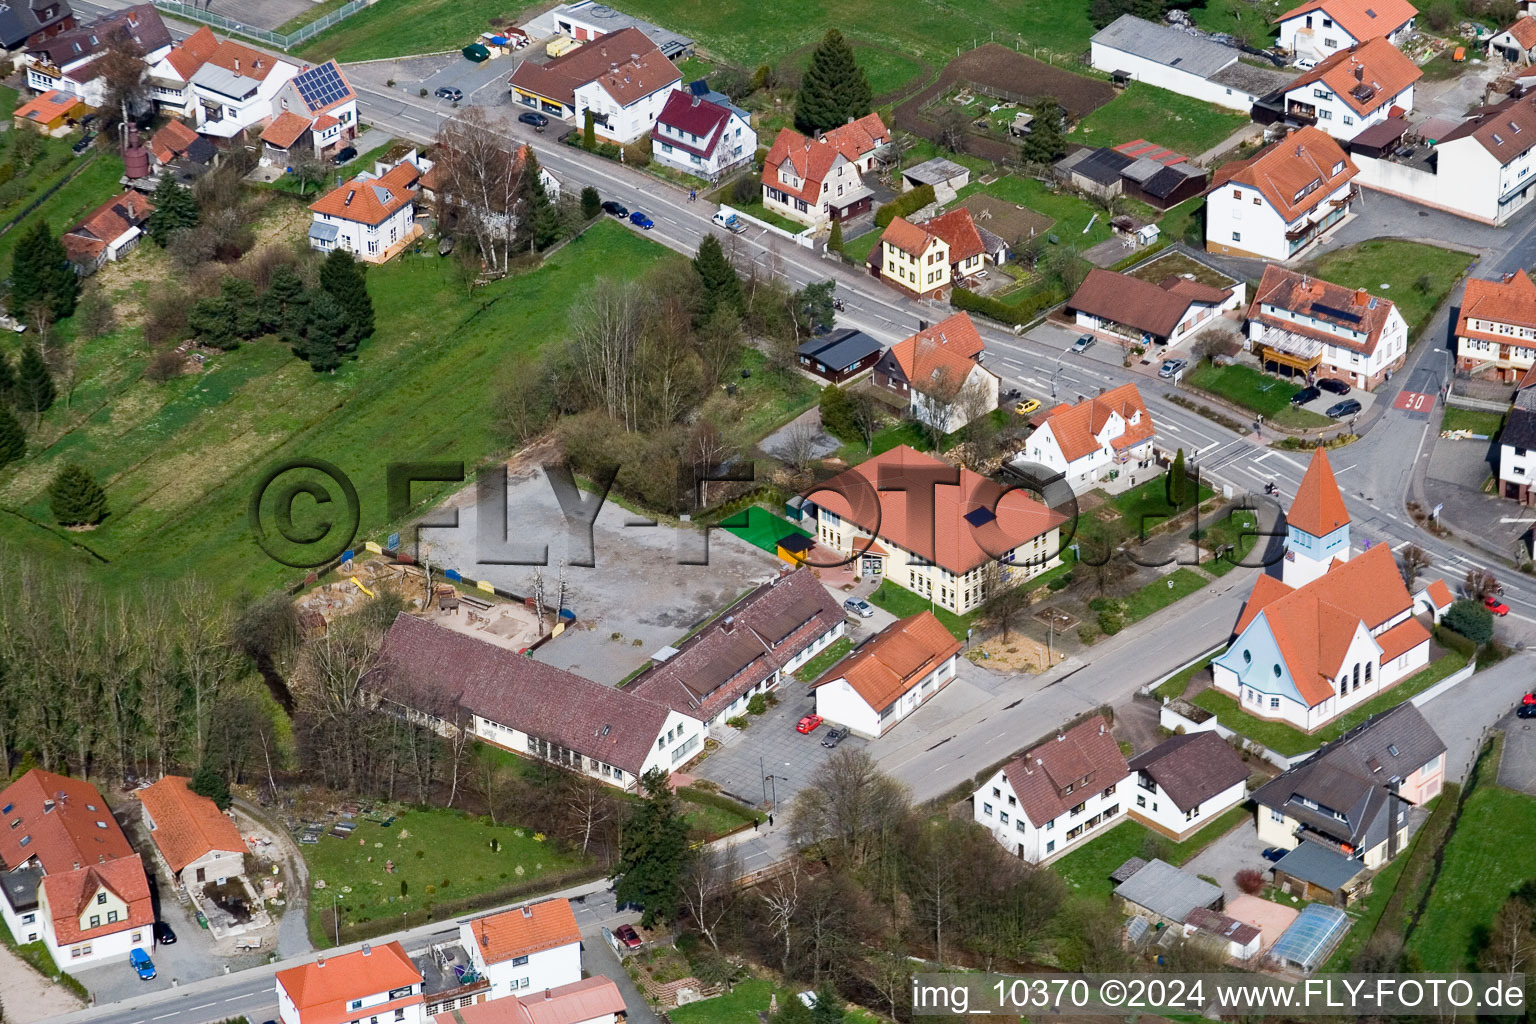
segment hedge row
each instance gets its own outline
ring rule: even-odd
[[[717,808],[747,819],[753,819],[757,816],[755,810],[737,800],[721,794],[700,789],[694,786],[678,787],[677,796],[685,801]]]
[[[1468,659],[1473,658],[1477,652],[1478,646],[1475,641],[1458,633],[1444,625],[1435,625],[1433,632],[1434,640],[1444,647],[1461,654]]]
[[[932,185],[925,184],[917,187],[880,207],[875,216],[875,223],[882,228],[887,227],[896,216],[904,217],[936,202],[936,195]]]
[[[1158,241],[1149,246],[1138,251],[1107,268],[1113,272],[1121,272],[1148,259],[1153,255],[1168,247],[1172,242],[1168,239],[1160,237]]]
[[[1027,324],[1036,318],[1041,312],[1067,299],[1066,291],[1057,284],[1016,304],[1011,304],[980,295],[965,288],[955,287],[951,294],[951,303],[955,308],[979,314],[1006,324]]]

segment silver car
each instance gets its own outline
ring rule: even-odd
[[[850,598],[845,600],[844,605],[845,610],[857,615],[862,618],[874,617],[874,607],[867,601],[860,598]]]
[[[1094,344],[1096,339],[1092,335],[1084,334],[1078,338],[1070,350],[1076,354],[1081,354],[1085,352]]]

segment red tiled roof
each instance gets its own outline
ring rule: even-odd
[[[1265,606],[1285,595],[1291,593],[1293,589],[1278,578],[1262,573],[1255,581],[1254,587],[1239,616],[1234,632],[1240,634],[1252,621]]]
[[[1529,50],[1536,46],[1536,19],[1527,14],[1516,19],[1514,23],[1504,30],[1524,49]]]
[[[565,985],[516,997],[490,1000],[438,1014],[433,1017],[434,1024],[579,1024],[624,1013],[626,1008],[622,994],[612,980],[598,975]]]
[[[130,189],[93,210],[81,223],[66,233],[60,240],[72,262],[84,264],[98,256],[110,243],[145,222],[154,209],[147,196]]]
[[[0,792],[0,820],[0,863],[12,870],[35,858],[46,874],[61,874],[86,866],[133,856],[133,851],[98,789],[88,782],[33,768]]]
[[[978,363],[976,357],[985,347],[967,313],[961,312],[892,346],[889,352],[910,384],[920,390],[937,388],[958,393]]]
[[[862,158],[890,141],[890,133],[877,113],[872,113],[859,119],[823,132],[823,138],[852,162]]]
[[[500,913],[474,919],[468,925],[473,940],[488,965],[582,941],[569,900],[556,897]]]
[[[1130,774],[1127,763],[1104,718],[1093,716],[1037,746],[1007,764],[1003,771],[1023,810],[1033,825],[1040,828],[1083,800],[1084,795],[1105,790]],[[1074,787],[1071,793],[1063,792],[1068,785]]]
[[[187,777],[166,776],[155,783],[136,792],[157,827],[149,834],[173,872],[180,873],[183,868],[210,853],[244,853],[246,846],[237,828],[212,800],[194,793],[189,789]]]
[[[699,143],[688,143],[669,136],[659,136],[666,143],[703,157],[712,155],[732,115],[729,109],[683,90],[675,90],[669,95],[657,120],[657,126],[665,125],[700,139]]]
[[[1167,166],[1172,166],[1187,161],[1186,156],[1142,139],[1139,139],[1113,147],[1115,151],[1135,159],[1147,158]]]
[[[210,58],[218,47],[218,41],[208,26],[201,26],[179,45],[174,46],[165,59],[183,80],[189,80],[196,71]]]
[[[322,132],[332,127],[341,123],[339,119],[330,114],[323,114],[317,117],[311,126],[313,131],[318,132]]]
[[[397,940],[372,948],[366,953],[360,950],[336,956],[321,957],[315,962],[277,972],[276,981],[296,1007],[302,1024],[338,1024],[356,1017],[356,1012],[348,1010],[348,1001],[399,988],[422,985],[422,976]],[[368,1007],[368,1013],[386,1019],[391,1010],[425,1002],[419,991],[415,994]]]
[[[1173,275],[1159,284],[1103,269],[1093,268],[1068,303],[1068,309],[1077,310],[1163,338],[1170,337],[1182,322],[1193,304],[1220,305],[1233,296],[1231,289],[1220,289]]]
[[[419,169],[407,161],[403,161],[380,177],[354,178],[309,205],[312,211],[364,224],[379,224],[412,201],[417,196],[413,187],[420,177]]]
[[[167,163],[185,154],[189,146],[198,139],[197,133],[182,121],[173,119],[155,133],[150,140],[150,147],[158,162],[162,164]]]
[[[903,445],[870,459],[803,493],[811,502],[849,521],[856,527],[958,574],[971,570],[1012,549],[1056,529],[1066,518],[1017,489],[1005,491],[1002,485],[962,467],[956,467]],[[955,483],[932,483],[935,470],[954,474]],[[974,527],[966,515],[985,520]]]
[[[281,149],[288,149],[313,127],[310,120],[290,111],[282,111],[265,129],[261,136],[262,141]]]
[[[642,31],[631,27],[606,34],[542,65],[526,59],[515,69],[509,80],[511,86],[575,107],[575,89],[595,81],[618,103],[626,105],[680,81],[681,76],[677,69]]]
[[[1286,86],[1287,92],[1322,82],[1360,115],[1367,115],[1388,104],[1423,75],[1417,65],[1383,37],[1376,37],[1330,56]]]
[[[46,898],[57,944],[65,945],[152,924],[154,917],[151,895],[140,856],[134,855],[57,874],[47,873],[42,880],[42,890]],[[106,889],[127,905],[127,919],[90,927],[86,910],[100,889]],[[79,918],[87,915],[87,927],[81,928]]]
[[[1263,150],[1250,159],[1226,164],[1216,170],[1208,195],[1232,182],[1257,189],[1289,224],[1324,200],[1358,173],[1358,169],[1336,140],[1312,126],[1303,126]]]
[[[1395,306],[1390,300],[1371,295],[1363,289],[1352,289],[1270,264],[1265,269],[1249,307],[1248,317],[1279,329],[1312,338],[1325,344],[1347,348],[1368,355],[1374,354]],[[1264,311],[1264,305],[1339,325],[1351,334],[1321,330],[1291,319],[1268,316]],[[1354,320],[1340,320],[1336,310],[1352,315]],[[1354,332],[1365,334],[1363,340],[1350,336]]]
[[[1479,338],[1507,342],[1510,337],[1496,331],[1476,330],[1470,327],[1470,319],[1486,320],[1523,327],[1536,328],[1536,285],[1522,268],[1508,280],[1467,279],[1456,329],[1457,336]]]
[[[819,204],[822,184],[835,165],[838,156],[855,163],[889,141],[890,133],[876,113],[824,133],[820,139],[811,139],[792,129],[781,129],[764,160],[763,183],[813,205]],[[779,182],[778,173],[780,166],[787,159],[802,182],[800,188],[791,188]]]
[[[1454,601],[1453,595],[1443,579],[1436,579],[1423,590],[1438,609],[1448,608]]]
[[[46,123],[59,117],[66,116],[77,106],[84,107],[83,101],[70,93],[58,90],[51,90],[36,97],[15,109],[12,116],[42,123]]]
[[[1358,41],[1362,41],[1388,35],[1417,15],[1418,9],[1406,0],[1307,0],[1309,1],[1280,15],[1274,20],[1275,24],[1318,10],[1331,17],[1346,31]]]
[[[693,717],[706,721],[784,666],[846,617],[837,599],[823,586],[812,569],[804,566],[754,589],[677,647],[679,652],[628,682],[624,690]]]
[[[930,234],[936,235],[948,244],[950,262],[954,263],[985,254],[986,250],[969,210],[964,208],[958,208],[927,221],[924,227]]]
[[[812,683],[812,688],[844,679],[873,711],[882,712],[960,650],[960,644],[930,611],[925,610],[915,615],[896,621],[883,629],[848,657]]]
[[[226,39],[218,44],[204,63],[210,63],[249,78],[263,82],[276,64],[280,62],[280,58],[254,49],[241,43]]]
[[[1138,445],[1154,436],[1155,427],[1139,391],[1133,383],[1128,383],[1074,405],[1061,404],[1049,410],[1043,418],[1043,424],[1050,424],[1052,436],[1068,462],[1075,461],[1091,453],[1099,447],[1098,436],[1108,424],[1112,415],[1119,414],[1125,426],[1118,436],[1109,439],[1110,446],[1120,451]],[[1139,416],[1138,422],[1132,424],[1132,418]]]
[[[1287,525],[1295,527],[1314,537],[1324,537],[1351,521],[1325,450],[1318,446],[1315,450],[1286,517]]]
[[[882,234],[880,241],[915,257],[920,257],[926,254],[936,237],[922,225],[918,225],[899,216],[893,218]]]

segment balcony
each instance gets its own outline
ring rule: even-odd
[[[1357,185],[1351,184],[1349,190],[1343,197],[1336,199],[1330,201],[1330,205],[1335,209],[1346,206],[1360,197],[1360,191]]]
[[[1315,125],[1318,119],[1315,106],[1292,101],[1285,111],[1287,119],[1303,125]]]

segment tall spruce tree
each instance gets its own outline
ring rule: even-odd
[[[14,393],[16,406],[23,411],[41,414],[51,406],[57,395],[54,384],[45,361],[35,345],[30,345],[23,351],[18,367]]]
[[[616,870],[615,896],[618,904],[634,903],[643,909],[642,924],[648,928],[659,920],[675,920],[679,899],[680,881],[688,858],[688,826],[662,772],[654,769],[643,777],[642,784],[646,796],[632,811],[622,831],[620,857]]]
[[[1029,126],[1029,134],[1025,137],[1021,149],[1023,159],[1028,163],[1050,164],[1066,153],[1066,139],[1062,122],[1061,106],[1054,98],[1043,98],[1032,109],[1033,118]]]
[[[23,458],[26,449],[25,434],[21,425],[7,406],[0,404],[0,467]]]
[[[541,178],[539,162],[532,148],[527,146],[524,153],[524,167],[519,185],[518,210],[518,233],[523,244],[540,251],[548,247],[558,240],[560,233],[560,221],[558,213],[548,196]]]
[[[813,53],[796,99],[795,127],[803,133],[809,134],[830,129],[869,114],[872,108],[872,92],[866,76],[858,65],[851,47],[837,29],[831,29]]]
[[[177,230],[195,227],[199,219],[199,209],[191,191],[178,185],[170,171],[164,171],[159,177],[150,203],[154,208],[147,220],[146,230],[156,244],[164,248]]]
[[[315,372],[332,372],[340,365],[345,344],[350,331],[347,314],[341,302],[328,292],[322,289],[314,294],[307,305],[303,345],[304,355]]]
[[[14,370],[9,360],[4,353],[0,351],[0,407],[15,400],[16,378]]]
[[[291,313],[302,311],[305,292],[303,280],[294,268],[285,264],[277,267],[273,272],[267,290],[262,296],[259,306],[259,316],[262,330],[268,333],[281,333],[293,326],[290,320]]]
[[[45,221],[38,220],[19,240],[13,254],[11,291],[8,302],[11,315],[21,319],[31,319],[40,306],[45,307],[54,320],[66,318],[73,313],[79,294],[79,279],[69,262],[61,242],[51,234]]]
[[[201,344],[222,350],[231,350],[238,347],[241,339],[238,329],[237,313],[227,297],[220,294],[202,298],[195,302],[188,312],[188,326],[196,335]]]
[[[50,505],[53,516],[60,525],[69,526],[91,525],[100,522],[106,513],[106,496],[104,490],[84,468],[75,463],[68,463],[58,471],[49,488]]]
[[[712,234],[706,234],[701,242],[696,255],[692,262],[703,288],[698,312],[699,322],[707,321],[716,309],[723,306],[733,309],[739,313],[744,311],[745,304],[739,275],[729,261],[718,238]]]
[[[582,189],[580,196],[581,209],[583,218],[587,220],[593,219],[601,214],[601,199],[597,189],[591,186],[587,186]]]
[[[367,291],[363,267],[346,250],[336,249],[331,252],[321,267],[319,277],[320,290],[336,300],[342,310],[345,329],[337,340],[338,352],[345,354],[354,351],[359,343],[369,337],[374,332],[375,322],[373,303]]]

